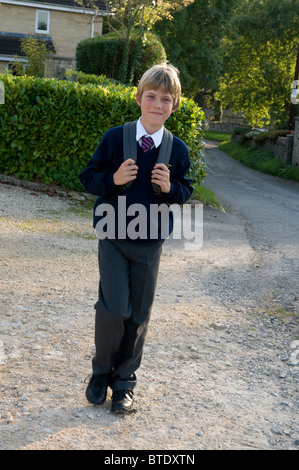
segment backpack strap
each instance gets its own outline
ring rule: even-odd
[[[128,159],[128,158],[132,158],[136,163],[137,157],[136,135],[136,121],[132,121],[134,122],[127,122],[124,124],[123,131],[124,129],[123,136],[123,143],[124,161]]]
[[[162,141],[160,145],[159,154],[158,153],[157,163],[164,163],[167,167],[169,162],[171,153],[173,140],[173,136],[171,132],[165,128],[164,128]],[[160,186],[154,183],[152,183],[153,190],[156,198],[159,200],[163,199],[162,198],[162,192]]]
[[[171,132],[165,128],[164,128],[162,141],[161,144],[157,161],[157,163],[163,163],[167,166],[169,162],[172,148],[173,136]]]
[[[136,134],[136,120],[131,122],[126,122],[123,127],[123,159],[124,161],[132,157],[136,164],[137,159],[137,155]],[[125,191],[132,183],[134,181],[131,181],[123,185],[118,188],[118,192],[121,193]]]
[[[136,120],[131,122],[126,122],[123,127],[123,154],[124,161],[131,157],[136,163],[137,159],[136,129]],[[157,163],[163,163],[167,166],[169,162],[172,148],[173,137],[172,133],[168,130],[164,128],[162,141],[161,143],[157,160]],[[153,190],[155,195],[158,199],[162,199],[162,194],[160,186],[156,184],[152,183]],[[132,181],[122,185],[119,189],[120,193],[124,191],[132,184]]]

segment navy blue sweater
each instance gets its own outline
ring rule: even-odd
[[[97,206],[103,202],[109,202],[110,197],[117,191],[118,187],[113,180],[113,175],[123,162],[123,126],[112,128],[105,133],[96,150],[88,162],[87,166],[79,176],[80,181],[87,192],[99,196],[95,204],[94,213]],[[193,189],[191,185],[191,180],[186,176],[190,166],[189,152],[186,144],[180,139],[173,135],[173,144],[169,164],[171,187],[171,191],[167,194],[163,193],[163,202],[170,204],[183,204],[189,199]],[[137,160],[138,172],[137,177],[130,186],[123,194],[126,198],[126,207],[136,203],[142,204],[148,212],[151,205],[162,203],[155,198],[151,182],[151,173],[157,160],[159,148],[154,148],[145,154],[136,141],[137,149]],[[96,228],[97,218],[94,214],[94,226]],[[116,219],[117,221],[117,202],[115,205]],[[127,217],[128,224],[132,217]],[[151,238],[148,233],[147,239]],[[171,216],[170,218],[170,224],[172,224]]]

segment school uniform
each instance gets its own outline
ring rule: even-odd
[[[157,237],[153,240],[148,226],[144,235],[133,239],[127,233],[123,237],[123,227],[118,227],[118,200],[113,202],[115,210],[115,238],[106,238],[99,240],[98,252],[100,277],[99,290],[99,298],[96,304],[95,335],[96,353],[92,360],[93,375],[107,374],[109,378],[109,385],[113,391],[120,390],[133,390],[136,384],[136,371],[140,366],[143,348],[153,303],[163,242],[163,232],[158,225]],[[136,203],[141,204],[149,214],[151,205],[163,202],[170,204],[184,204],[189,198],[192,192],[191,180],[187,176],[190,165],[188,148],[182,140],[174,136],[169,164],[171,188],[170,192],[162,195],[162,200],[157,200],[151,184],[151,173],[157,160],[159,148],[163,135],[163,128],[152,136],[154,143],[152,148],[145,154],[139,145],[141,137],[146,133],[139,119],[136,128],[137,162],[138,170],[137,177],[123,194],[127,208]],[[123,162],[123,125],[111,129],[106,132],[86,167],[79,177],[82,184],[87,192],[99,196],[95,204],[93,226],[97,225],[96,209],[100,203],[109,201],[119,188],[114,184],[113,175]],[[133,219],[125,213],[125,222],[127,226]],[[173,230],[171,214],[169,220],[169,231]]]

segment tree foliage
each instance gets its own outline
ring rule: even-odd
[[[120,68],[120,81],[126,83],[128,77],[132,78],[134,76],[141,50],[143,46],[144,35],[146,30],[151,30],[156,22],[164,18],[172,19],[172,14],[177,10],[193,2],[195,0],[145,0],[141,2],[136,0],[107,0],[107,6],[112,15],[108,15],[108,20],[109,26],[124,42],[122,60]],[[130,41],[133,37],[138,38],[135,44],[135,53],[133,54],[134,60],[129,63],[130,45]]]
[[[192,3],[195,0],[145,0],[141,1],[133,0],[106,0],[107,12],[107,20],[109,31],[113,31],[119,39],[123,42],[122,53],[122,58],[119,70],[119,78],[122,83],[131,83],[138,65],[138,61],[141,57],[141,50],[144,46],[145,40],[144,36],[147,31],[151,31],[155,23],[164,18],[171,20],[174,12]],[[76,0],[78,4],[85,5],[97,11],[97,0]],[[135,46],[135,50],[132,54],[131,45],[134,39]],[[133,59],[130,62],[130,54]]]
[[[38,77],[44,77],[44,55],[49,54],[54,51],[47,45],[45,41],[35,37],[29,37],[21,39],[21,50],[26,57],[28,61],[28,65],[26,69],[26,74],[31,76]]]
[[[145,0],[141,1],[135,0],[107,0],[107,9],[111,14],[107,17],[111,29],[113,29],[118,35],[124,39],[136,29],[152,29],[156,22],[165,19],[172,20],[175,12],[193,3],[195,0]]]
[[[299,15],[299,0],[246,0],[238,8],[230,29],[225,40],[224,73],[220,81],[219,93],[217,95],[223,106],[227,106],[236,112],[243,112],[251,125],[261,126],[266,124],[278,127],[286,127],[290,105],[291,84],[294,76],[299,35],[298,21]]]
[[[232,10],[236,3],[236,0],[212,0],[208,2],[205,0],[194,0],[196,1],[187,7],[176,12],[172,21],[165,20],[156,24],[155,29],[159,34],[166,51],[168,59],[177,66],[181,73],[181,78],[184,92],[194,96],[198,91],[203,89],[207,90],[216,89],[219,77],[222,71],[223,53],[221,41],[224,35],[231,16]]]

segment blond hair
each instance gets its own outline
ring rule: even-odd
[[[180,105],[181,90],[181,86],[179,78],[179,73],[177,69],[170,64],[163,64],[155,65],[146,71],[141,78],[138,85],[137,90],[137,94],[140,100],[142,95],[145,90],[151,89],[155,90],[157,89],[161,89],[165,92],[170,93],[173,99],[173,111],[177,110]]]

